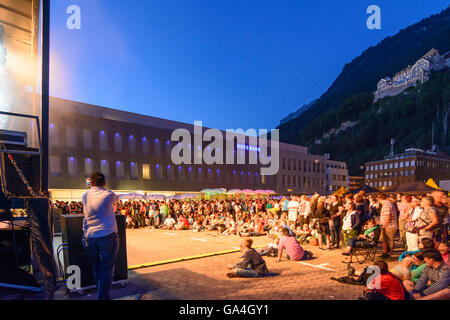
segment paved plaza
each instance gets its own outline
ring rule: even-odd
[[[130,271],[130,277],[138,277],[159,288],[142,295],[140,299],[193,299],[198,300],[215,299],[299,299],[352,300],[361,295],[363,287],[343,284],[329,279],[333,277],[339,277],[347,274],[346,264],[342,263],[343,257],[340,250],[322,251],[317,247],[306,245],[306,249],[314,252],[314,259],[299,262],[283,260],[277,264],[276,258],[265,257],[269,270],[280,275],[272,277],[249,279],[239,278],[227,279],[227,264],[234,264],[240,260],[241,253],[237,252],[166,264]],[[191,231],[171,231],[141,229],[127,231],[128,266],[130,266],[171,259],[238,249],[242,239],[237,236],[218,236],[213,232],[195,233]],[[260,246],[268,243],[268,237],[253,237],[254,246]],[[358,275],[368,264],[353,263]]]

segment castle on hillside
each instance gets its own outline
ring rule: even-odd
[[[428,80],[430,72],[434,70],[438,71],[450,67],[450,51],[441,56],[436,49],[432,49],[416,62],[413,66],[409,66],[395,75],[392,79],[388,77],[380,79],[377,85],[377,90],[374,94],[375,98],[374,102],[387,96],[394,96],[399,94],[409,87],[414,85],[418,82],[422,83]]]

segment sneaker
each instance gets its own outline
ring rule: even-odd
[[[226,274],[228,278],[233,278],[240,277],[234,273],[228,273]]]

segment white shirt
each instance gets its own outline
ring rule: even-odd
[[[175,218],[167,218],[164,223],[166,225],[170,227],[174,225],[176,222],[174,219]]]
[[[297,215],[299,206],[299,202],[298,202],[294,200],[290,200],[288,204],[288,211],[289,219],[290,221],[294,221],[297,219]]]
[[[85,238],[98,238],[106,236],[117,231],[117,226],[113,206],[118,200],[118,196],[114,193],[103,188],[97,187],[91,187],[88,191],[83,194],[82,199],[84,220],[83,218],[83,230]]]
[[[352,223],[351,219],[352,215],[356,213],[356,211],[351,211],[353,212],[348,212],[345,217],[344,216],[342,230],[346,230],[345,231],[353,229],[352,228]]]

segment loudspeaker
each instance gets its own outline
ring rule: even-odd
[[[52,208],[51,211],[52,211],[53,223],[53,233],[56,234],[60,234],[61,232],[61,217],[64,213],[65,209],[64,211],[63,208]]]
[[[12,155],[18,166],[28,181],[33,190],[36,192],[40,190],[40,155],[30,155],[14,154]],[[8,191],[13,194],[17,196],[24,196],[26,197],[31,196],[26,186],[23,182],[14,166],[11,162],[5,154],[4,161],[6,186]]]
[[[82,227],[83,219],[83,215],[61,215],[61,224],[62,242],[68,244],[68,248],[64,250],[64,265],[67,272],[67,267],[71,265],[76,265],[80,267],[81,271],[81,287],[86,288],[95,285],[92,268],[87,251],[83,248],[82,243],[83,232]],[[118,257],[116,262],[113,281],[119,281],[128,279],[128,272],[126,248],[125,216],[121,215],[115,215],[118,229],[119,241],[119,248]]]

